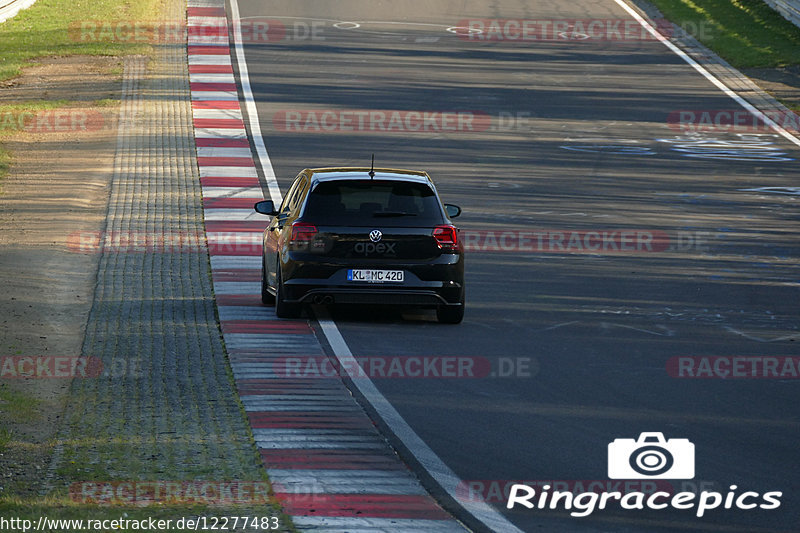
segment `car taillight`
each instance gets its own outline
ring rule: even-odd
[[[289,244],[291,246],[299,248],[307,248],[308,244],[312,241],[317,234],[317,228],[312,224],[301,222],[294,222],[292,225],[292,229]]]
[[[433,232],[433,236],[436,240],[440,249],[444,252],[449,253],[455,253],[460,251],[460,245],[457,234],[457,229],[451,225],[439,225],[434,228]]]

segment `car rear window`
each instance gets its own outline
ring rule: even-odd
[[[437,197],[431,188],[423,183],[375,179],[377,180],[340,180],[319,182],[310,193],[302,217],[304,221],[320,225],[369,226],[378,223],[383,226],[405,226],[409,227],[435,225],[443,222],[441,207]]]

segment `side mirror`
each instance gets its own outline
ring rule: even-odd
[[[274,204],[272,200],[264,200],[258,202],[254,204],[254,210],[259,213],[265,215],[274,216],[279,213],[275,210]]]
[[[448,217],[453,218],[458,217],[461,213],[462,211],[460,207],[455,205],[449,204],[445,204],[444,206],[447,213]]]

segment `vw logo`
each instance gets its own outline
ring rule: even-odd
[[[377,230],[372,230],[369,235],[370,240],[375,243],[379,242],[382,238],[382,233],[381,231],[376,229]]]

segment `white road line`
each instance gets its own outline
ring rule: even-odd
[[[523,533],[495,509],[484,502],[476,501],[461,501],[457,494],[457,487],[462,484],[461,480],[417,434],[368,377],[351,376],[352,380],[363,396],[426,470],[449,495],[469,513],[491,530],[518,533]],[[349,371],[360,367],[335,324],[324,311],[316,311],[321,328],[341,366]]]
[[[753,336],[729,326],[725,326],[723,328],[732,333],[736,334],[753,341],[762,342],[780,342],[796,338],[798,337],[798,334],[792,334],[775,338],[769,339]]]
[[[364,396],[425,469],[455,501],[459,502],[456,492],[461,480],[413,430],[368,378],[355,378],[355,382]],[[234,25],[234,41],[241,85],[251,131],[259,160],[263,169],[271,198],[276,204],[280,203],[281,195],[274,172],[261,133],[257,111],[249,80],[249,76],[243,49],[239,10],[237,0],[230,0],[231,14]],[[496,510],[484,502],[460,502],[462,508],[492,530],[513,533],[523,533]],[[324,316],[319,319],[325,335],[339,360],[347,359],[349,364],[357,364],[334,322]],[[324,442],[316,445],[327,447]]]
[[[30,7],[37,1],[35,0],[18,0],[15,2],[4,2],[2,10],[0,10],[0,23],[13,18],[21,11]]]
[[[795,145],[800,146],[800,138],[797,138],[740,96],[674,44],[666,37],[660,33],[642,17],[624,0],[613,0],[627,12],[652,35],[722,91],[749,112],[765,123],[775,131]]]
[[[251,88],[242,42],[242,35],[239,9],[237,0],[231,0],[230,5],[234,31],[234,44],[245,106],[256,152],[269,190],[270,198],[276,205],[280,204],[281,194],[271,162],[264,143],[258,118],[258,114]]]

